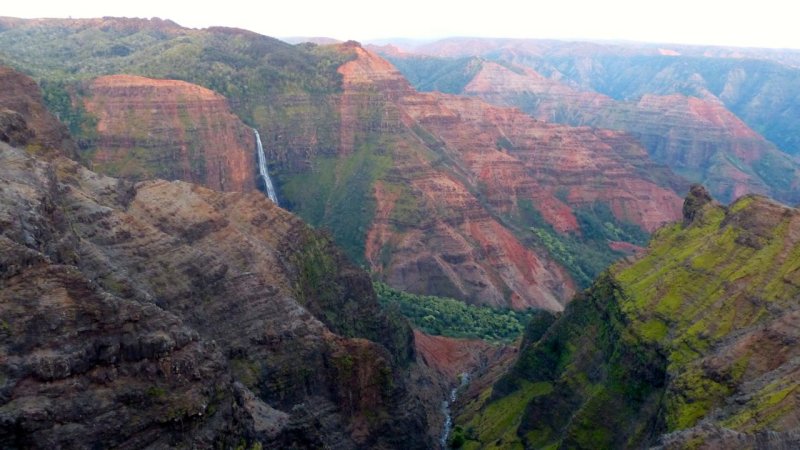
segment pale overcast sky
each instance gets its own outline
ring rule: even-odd
[[[290,0],[256,2],[240,0],[178,2],[167,0],[90,1],[86,0],[20,0],[3,2],[0,16],[25,17],[97,17],[101,16],[158,17],[172,20],[184,26],[198,28],[217,25],[243,28],[274,37],[305,36],[321,36],[362,41],[387,37],[432,38],[455,36],[629,40],[651,42],[706,44],[800,49],[800,28],[797,24],[797,5],[787,0],[736,1],[694,0],[650,1],[646,0],[519,0],[486,0],[479,2],[468,0],[397,0],[393,1],[335,0],[324,1]]]

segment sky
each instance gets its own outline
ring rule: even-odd
[[[137,17],[170,19],[186,27],[228,26],[242,28],[275,37],[305,36],[310,37],[330,37],[342,40],[354,39],[362,42],[385,38],[433,39],[453,36],[617,40],[668,43],[800,49],[800,28],[796,24],[793,2],[782,0],[737,1],[701,0],[650,1],[646,0],[486,0],[479,2],[468,0],[403,0],[387,1],[341,0],[315,1],[302,0],[254,1],[235,0],[179,2],[167,0],[100,1],[78,0],[26,0],[5,2],[0,8],[0,16],[32,18],[39,17],[79,18],[109,16]]]

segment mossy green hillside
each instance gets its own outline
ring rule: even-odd
[[[634,262],[619,264],[596,280],[590,289],[578,296],[555,322],[529,329],[515,367],[495,385],[486,403],[459,416],[458,426],[500,421],[493,404],[520,396],[527,383],[552,383],[551,393],[531,396],[519,422],[510,425],[514,442],[520,442],[528,448],[635,448],[654,444],[661,434],[693,427],[703,420],[746,433],[765,430],[782,431],[797,419],[799,383],[792,357],[799,352],[787,343],[798,337],[798,329],[790,326],[800,293],[800,220],[799,212],[756,196],[748,196],[726,208],[712,201],[696,203],[691,220],[662,228],[653,237],[646,255]],[[473,439],[478,448],[488,448],[488,441]]]
[[[311,170],[287,175],[281,178],[282,191],[287,206],[313,226],[328,228],[334,239],[354,261],[364,265],[366,235],[375,213],[375,203],[373,188],[375,181],[383,176],[393,163],[384,143],[377,138],[362,142],[352,154],[339,157],[320,156],[313,161]]]
[[[620,288],[611,275],[606,272],[591,289],[573,300],[558,320],[539,317],[529,326],[521,354],[512,370],[495,384],[487,402],[471,414],[462,415],[457,423],[466,429],[472,424],[505,423],[502,433],[485,431],[474,433],[479,448],[515,448],[502,445],[512,437],[524,448],[542,448],[564,446],[571,448],[619,448],[640,445],[648,440],[663,389],[665,363],[655,348],[639,343],[627,328],[621,312],[615,303],[606,300],[621,295]],[[524,399],[523,406],[515,409],[521,413],[512,421],[503,419],[495,405],[507,403],[511,399]],[[530,383],[540,386],[548,386],[548,389],[526,391]],[[492,443],[489,439],[502,439]]]

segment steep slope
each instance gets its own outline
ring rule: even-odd
[[[83,103],[86,112],[96,119],[95,147],[90,155],[94,168],[102,173],[134,179],[160,178],[187,181],[224,191],[241,191],[254,189],[256,185],[255,141],[252,129],[244,125],[230,110],[225,98],[203,87],[176,80],[159,80],[127,75],[114,75],[96,78],[86,87]]]
[[[29,151],[46,155],[54,155],[63,154],[74,157],[76,148],[65,126],[60,123],[57,118],[52,115],[43,104],[41,92],[34,80],[8,67],[0,66],[0,86],[4,86],[0,94],[0,127],[2,131],[0,135],[0,141],[16,146],[27,147]]]
[[[744,58],[711,58],[677,55],[626,57],[615,54],[610,54],[594,59],[590,65],[584,59],[564,58],[542,64],[532,61],[527,61],[536,70],[551,71],[557,65],[558,75],[575,83],[617,99],[634,100],[648,93],[660,95],[680,94],[703,98],[714,96],[752,128],[783,151],[793,155],[797,154],[800,142],[797,132],[798,120],[798,108],[794,99],[800,90],[800,69],[769,61]]]
[[[321,158],[314,161],[314,179],[303,173],[284,182],[285,195],[302,216],[313,223],[327,224],[340,242],[348,243],[356,254],[366,254],[366,262],[390,284],[418,292],[463,298],[476,302],[517,307],[538,306],[556,310],[573,290],[560,269],[530,247],[534,236],[528,226],[552,227],[553,233],[580,233],[589,231],[581,228],[575,210],[601,204],[610,210],[611,221],[630,222],[649,230],[677,216],[679,201],[670,184],[680,184],[669,172],[647,161],[646,154],[629,138],[621,134],[543,124],[513,110],[493,107],[479,101],[443,95],[416,93],[390,63],[359,47],[351,46],[357,57],[339,68],[344,80],[341,107],[342,128],[338,160]],[[338,218],[348,210],[348,223]]]
[[[800,180],[797,163],[774,147],[735,116],[718,100],[709,95],[702,99],[675,94],[663,96],[646,94],[636,102],[620,102],[596,93],[577,90],[557,81],[542,77],[531,69],[524,69],[524,73],[518,74],[496,63],[486,63],[483,70],[464,88],[464,93],[477,96],[497,104],[517,106],[535,117],[562,123],[582,124],[626,131],[637,138],[655,161],[665,164],[690,179],[706,184],[716,197],[729,202],[747,193],[763,193],[792,203],[800,199]]]
[[[800,423],[800,353],[795,343],[800,336],[799,293],[800,212],[758,196],[746,196],[726,208],[713,201],[703,188],[695,186],[684,204],[684,221],[656,232],[646,255],[633,262],[617,265],[571,303],[561,318],[542,320],[530,327],[517,365],[485,396],[468,405],[459,421],[479,446],[491,446],[497,438],[504,437],[506,446],[515,441],[530,447],[563,446],[574,448],[634,448],[661,443],[669,448],[755,444],[766,439],[773,445],[797,446]],[[516,412],[499,424],[497,419],[511,409]]]
[[[576,87],[560,76],[545,77],[529,67],[516,66],[508,62],[473,59],[472,79],[458,86],[454,92],[475,96],[497,105],[516,106],[536,118],[552,122],[605,128],[624,131],[637,138],[655,161],[666,165],[691,180],[705,184],[717,198],[729,202],[747,193],[762,193],[790,203],[800,201],[800,168],[796,162],[754,131],[727,109],[723,102],[706,91],[687,96],[679,94],[657,95],[646,93],[636,101],[620,101],[593,91]],[[451,60],[439,60],[438,67],[429,58],[405,56],[395,60],[410,73],[415,73],[420,80],[419,86],[425,86],[432,79],[442,79],[441,71],[452,64]],[[427,76],[419,74],[420,68],[428,70]]]
[[[223,193],[182,182],[155,180],[136,184],[99,175],[62,156],[45,161],[0,142],[0,358],[7,363],[0,367],[0,446],[13,448],[79,446],[189,446],[203,448],[261,444],[268,448],[314,447],[353,448],[430,448],[437,434],[438,403],[445,393],[430,389],[425,398],[411,391],[411,379],[433,386],[425,365],[416,364],[413,335],[406,321],[381,313],[368,274],[352,266],[330,242],[257,192]]]

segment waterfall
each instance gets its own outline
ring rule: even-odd
[[[263,148],[259,133],[255,128],[254,131],[256,140],[258,160],[259,169],[259,173],[263,180],[266,187],[268,198],[278,206],[278,200],[274,186],[269,176],[267,167],[266,158]]]
[[[457,397],[458,391],[466,386],[470,382],[469,373],[464,372],[460,376],[460,385],[451,390],[449,398],[442,402],[442,409],[445,415],[445,422],[440,440],[442,450],[447,448],[449,435],[452,430],[452,420],[450,406],[456,401]]]

